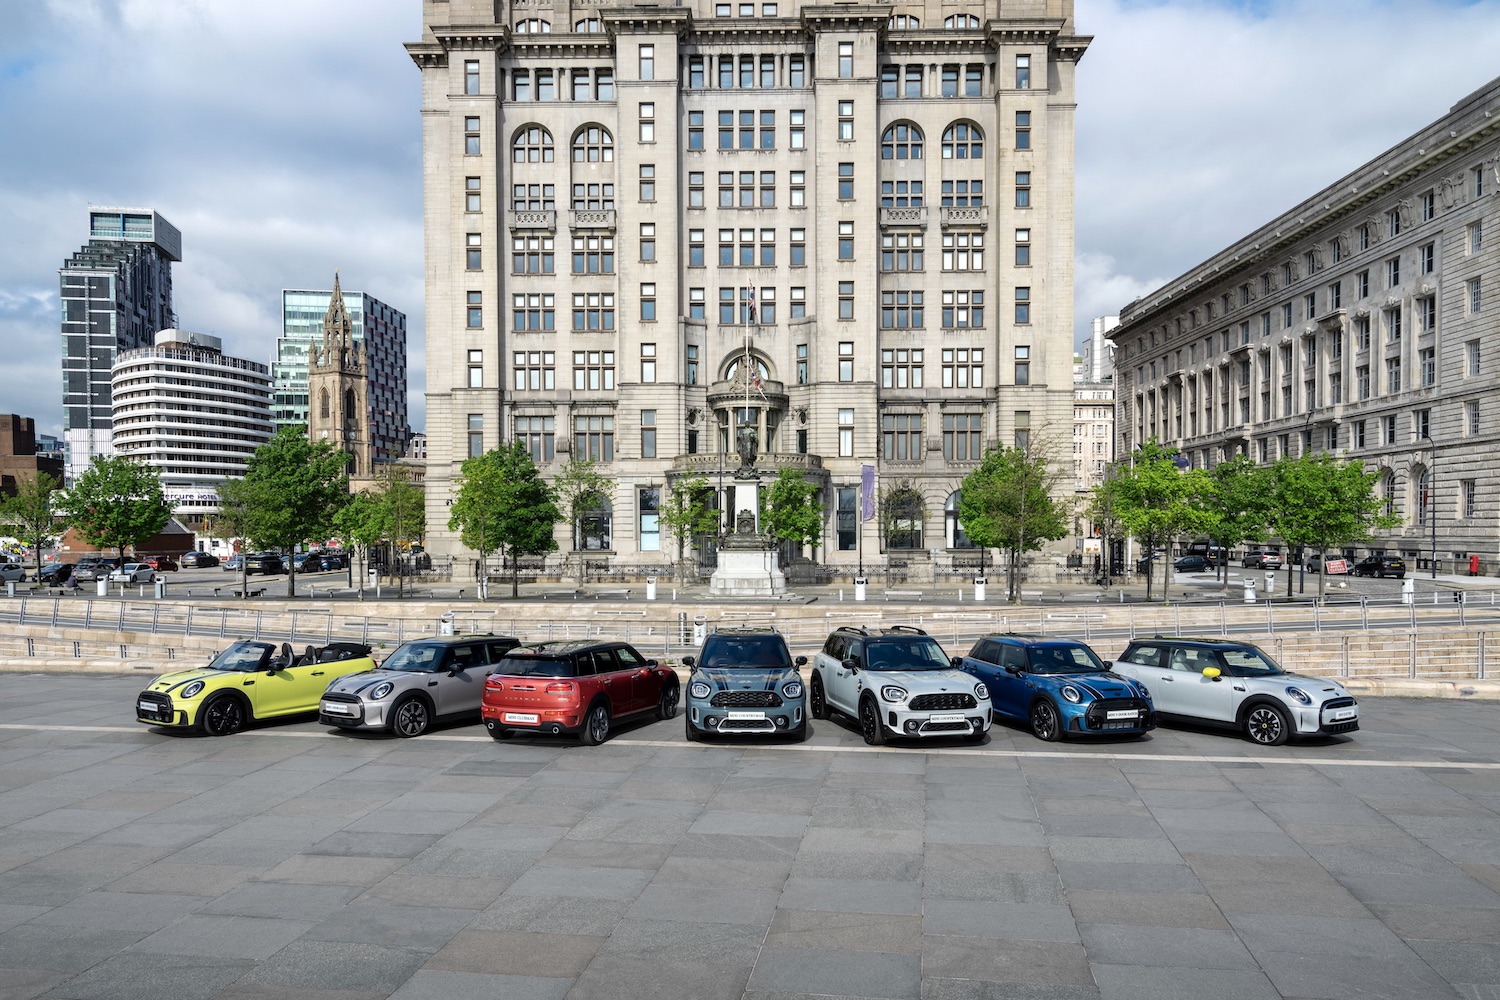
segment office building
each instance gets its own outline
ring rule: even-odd
[[[1101,383],[1113,380],[1115,346],[1108,338],[1109,333],[1119,325],[1119,316],[1095,317],[1091,323],[1090,337],[1084,342],[1081,354],[1082,376],[1079,380],[1092,383]]]
[[[156,469],[175,513],[190,523],[219,510],[217,487],[226,479],[243,477],[249,457],[272,436],[269,368],[262,363],[224,355],[219,337],[173,329],[158,332],[151,347],[122,351],[115,360],[112,377],[113,450]]]
[[[60,455],[47,453],[40,448],[34,419],[13,414],[0,414],[0,497],[15,496],[19,487],[42,474],[50,475],[61,486],[63,472],[63,462]]]
[[[59,272],[61,309],[65,472],[69,484],[86,469],[95,456],[111,456],[112,410],[110,387],[112,365],[119,351],[151,346],[156,332],[173,326],[171,263],[181,260],[181,233],[152,209],[101,208],[89,208],[90,241],[65,262]]]
[[[989,446],[1065,441],[1071,423],[1074,71],[1090,40],[1076,35],[1071,0],[884,5],[771,2],[647,6],[424,0],[422,40],[407,47],[422,72],[426,274],[429,549],[473,564],[446,526],[454,479],[464,458],[513,441],[524,441],[549,478],[570,458],[595,458],[618,485],[606,508],[557,531],[561,549],[596,549],[623,565],[663,564],[677,555],[656,518],[665,488],[698,474],[730,490],[740,427],[754,428],[761,476],[792,466],[819,484],[826,505],[822,544],[804,555],[841,572],[896,561],[913,578],[978,561],[952,515],[959,484]],[[863,518],[858,500],[867,465],[881,512]]]
[[[1125,309],[1114,332],[1120,454],[1153,437],[1181,451],[1196,467],[1211,466],[1238,452],[1266,464],[1286,456],[1326,453],[1359,461],[1379,473],[1378,490],[1405,525],[1379,534],[1365,549],[1401,554],[1414,569],[1427,571],[1435,526],[1437,559],[1444,571],[1478,556],[1487,574],[1495,571],[1500,545],[1500,465],[1496,464],[1500,403],[1495,394],[1500,358],[1495,336],[1500,282],[1500,91],[1499,78],[1459,101],[1447,114]]]
[[[351,323],[354,343],[360,347],[368,377],[368,422],[373,462],[380,463],[399,461],[404,456],[410,433],[407,404],[407,327],[404,313],[362,291],[342,291],[343,307]],[[331,304],[332,290],[282,290],[282,330],[272,368],[274,386],[273,421],[276,426],[306,426],[309,422],[309,355],[314,346],[323,344],[324,321]]]

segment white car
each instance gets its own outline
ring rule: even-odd
[[[129,563],[111,572],[109,578],[111,582],[131,584],[142,584],[155,582],[155,570],[148,563]]]
[[[889,737],[919,738],[961,736],[972,742],[982,742],[990,725],[992,704],[986,685],[958,668],[935,640],[916,627],[898,626],[874,630],[859,626],[837,628],[814,659],[809,696],[809,711],[816,719],[826,719],[835,710],[858,722],[866,743],[879,746]]]
[[[1359,729],[1360,710],[1356,701],[1338,681],[1286,672],[1272,657],[1253,644],[1235,641],[1158,636],[1133,640],[1112,667],[1113,672],[1148,685],[1158,715],[1237,729],[1252,741],[1269,746],[1284,744],[1289,738],[1348,733]]]
[[[0,564],[0,583],[9,582],[23,582],[28,578],[24,565],[13,563]]]

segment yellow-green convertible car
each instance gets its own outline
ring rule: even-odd
[[[343,675],[375,668],[368,645],[336,641],[320,648],[308,647],[299,656],[284,642],[279,649],[274,643],[244,640],[233,643],[205,667],[163,674],[137,696],[137,721],[148,725],[195,729],[216,736],[230,735],[244,728],[250,721],[317,711],[320,697],[330,681]]]

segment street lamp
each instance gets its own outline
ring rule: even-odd
[[[1431,536],[1430,569],[1431,579],[1436,580],[1437,527],[1436,522],[1436,460],[1436,444],[1429,434],[1424,433],[1423,437],[1428,443],[1430,451],[1430,458],[1427,472],[1428,484],[1428,515],[1430,522]]]

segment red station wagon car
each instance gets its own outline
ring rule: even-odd
[[[627,643],[610,640],[573,640],[526,644],[510,649],[488,678],[483,694],[481,713],[490,735],[499,741],[521,731],[549,735],[576,733],[584,745],[595,745],[607,739],[614,720],[654,711],[659,719],[674,718],[680,698],[680,686],[675,671],[645,657]]]

